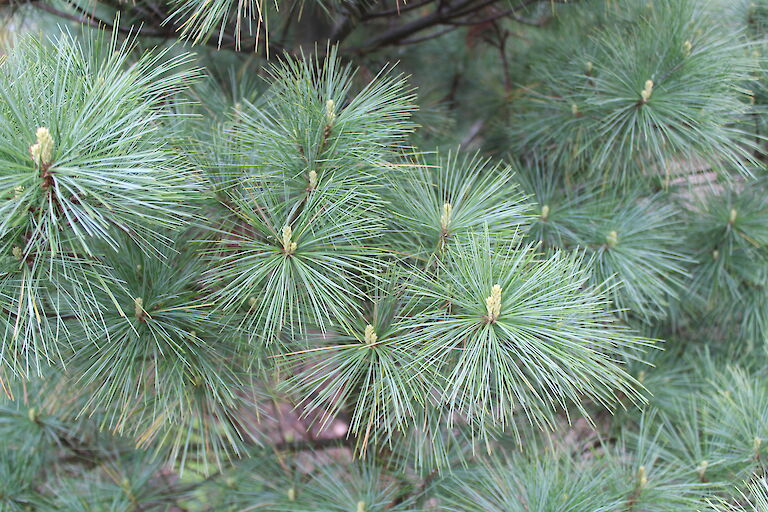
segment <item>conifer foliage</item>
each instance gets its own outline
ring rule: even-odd
[[[261,2],[136,0],[133,5],[94,1],[92,17],[79,1],[16,5],[0,11],[15,27],[0,69],[0,510],[129,511],[165,510],[374,511],[750,512],[768,510],[768,344],[768,206],[763,168],[765,12],[762,2],[591,0],[572,2],[448,3],[433,14],[448,29],[422,37],[392,35],[423,22],[432,3],[319,2],[323,16]],[[335,34],[264,58],[241,54],[244,36],[294,38],[294,22]],[[403,43],[403,62],[395,67],[396,52],[368,55],[354,27],[367,23],[382,32],[377,48]],[[449,46],[466,66],[449,82],[438,76],[454,64],[422,65]],[[385,29],[377,20],[394,8],[398,18]],[[429,88],[447,93],[434,107]],[[57,15],[72,26],[43,24]],[[141,16],[165,22],[143,26]]]

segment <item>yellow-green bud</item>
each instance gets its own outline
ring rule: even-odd
[[[371,345],[375,344],[378,338],[372,325],[369,324],[365,326],[364,339],[366,345]]]
[[[296,500],[296,491],[294,487],[290,487],[287,492],[287,496],[288,500],[292,502]]]
[[[282,240],[283,250],[286,255],[291,255],[295,253],[297,249],[297,243],[292,241],[291,242],[292,234],[292,228],[287,225],[282,228]]]
[[[312,190],[316,189],[318,176],[316,171],[312,169],[309,173],[309,189]]]
[[[336,117],[335,104],[331,98],[326,101],[325,109],[326,119],[328,126],[333,125]]]
[[[450,202],[445,202],[442,209],[441,219],[440,220],[441,224],[441,228],[443,231],[447,231],[448,226],[451,220],[452,210],[452,206]]]
[[[366,512],[366,505],[364,501],[358,501],[357,505],[356,512]]]
[[[15,245],[12,249],[12,253],[15,258],[20,262],[23,258],[23,251],[20,247],[16,246]]]
[[[495,323],[500,315],[501,299],[502,288],[496,283],[492,288],[490,296],[486,298],[487,320],[490,323]]]
[[[737,210],[732,208],[730,211],[729,218],[729,224],[734,224],[737,218],[738,213]]]
[[[642,103],[647,103],[651,96],[653,91],[654,86],[654,82],[651,80],[646,80],[644,88],[641,92]]]
[[[134,300],[134,309],[135,317],[140,320],[144,319],[145,311],[143,305],[143,299],[140,297],[135,297]]]
[[[699,464],[697,468],[697,472],[700,480],[704,480],[705,474],[708,468],[708,461],[704,460]]]
[[[541,219],[546,221],[550,212],[550,208],[548,205],[544,205],[542,208],[541,213]]]
[[[39,168],[47,168],[51,163],[54,145],[54,141],[48,129],[44,127],[39,127],[36,132],[36,140],[38,141],[29,148],[32,159]]]
[[[644,466],[640,466],[638,469],[638,487],[641,489],[645,488],[647,485],[648,480],[647,479],[646,471]]]
[[[611,248],[615,247],[618,243],[618,235],[616,231],[610,231],[606,237],[606,244]]]
[[[37,417],[38,419],[36,408],[33,407],[28,410],[28,418],[30,422],[35,423],[37,422]]]
[[[690,40],[686,40],[683,44],[683,55],[687,57],[688,56],[689,56],[692,50],[692,44]]]

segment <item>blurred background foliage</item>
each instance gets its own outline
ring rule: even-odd
[[[542,511],[768,511],[768,189],[765,168],[768,3],[764,0],[286,0],[0,0],[0,138],[2,359],[0,421],[0,510]],[[24,213],[23,200],[46,207],[33,182],[19,182],[36,126],[51,119],[72,192],[99,200],[61,202],[80,230],[59,237],[55,217]],[[524,321],[476,323],[493,285],[484,271],[504,276],[504,297],[514,297]],[[282,254],[306,250],[306,266],[288,269]],[[75,118],[93,144],[65,138]],[[106,184],[97,171],[106,167],[124,171]],[[57,236],[30,238],[19,226]],[[135,179],[143,168],[153,172],[151,183]],[[13,345],[21,328],[27,343]],[[39,319],[43,302],[55,306]],[[118,191],[101,201],[99,190]]]

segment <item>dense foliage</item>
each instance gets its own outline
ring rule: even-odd
[[[389,1],[136,0],[132,2],[46,0],[0,6],[4,21],[0,71],[0,510],[129,511],[169,510],[565,512],[768,511],[768,185],[765,172],[767,2],[739,0]]]

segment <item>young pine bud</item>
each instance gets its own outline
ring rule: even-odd
[[[755,437],[753,441],[753,451],[756,457],[757,455],[758,457],[761,448],[762,440],[760,437]]]
[[[39,169],[47,169],[51,164],[54,145],[54,141],[48,129],[44,127],[39,127],[36,132],[36,136],[37,142],[31,146],[29,149],[32,159]]]
[[[586,64],[586,73],[587,75],[591,75],[593,70],[593,64],[591,61],[587,61]]]
[[[366,512],[366,505],[364,501],[358,501],[357,505],[356,512]]]
[[[441,223],[441,229],[443,232],[447,232],[448,226],[451,220],[452,210],[452,206],[450,202],[445,202],[442,209],[442,213],[440,221]]]
[[[41,167],[41,147],[39,143],[35,143],[29,147],[29,151],[32,159],[35,164],[38,168]]]
[[[737,210],[732,208],[730,211],[729,215],[729,219],[728,224],[733,225],[734,224],[737,218],[738,213]]]
[[[15,245],[12,249],[12,253],[15,259],[16,258],[20,262],[23,258],[23,251],[20,247],[16,246]]]
[[[33,423],[37,423],[38,418],[37,409],[33,407],[28,410],[28,417],[29,421]]]
[[[574,102],[571,106],[571,111],[573,116],[579,116],[580,113],[578,105],[575,103]]]
[[[323,133],[323,141],[321,147],[330,136],[332,132],[332,130],[336,117],[336,113],[335,104],[332,99],[327,99],[325,107],[325,112],[326,122]]]
[[[135,318],[140,321],[144,321],[144,318],[146,313],[143,307],[143,299],[140,297],[136,297],[134,300],[134,310]]]
[[[497,284],[492,287],[490,296],[486,298],[487,318],[488,323],[495,323],[500,315],[501,299],[502,288]]]
[[[309,190],[315,190],[317,186],[317,182],[318,176],[316,171],[312,169],[309,173],[309,179],[308,177],[309,186]]]
[[[713,260],[717,261],[718,260],[720,255],[718,250],[716,249],[712,251],[712,256]]]
[[[548,216],[550,212],[550,208],[547,204],[542,207],[541,214],[541,218],[544,222],[548,220]]]
[[[336,120],[336,105],[333,100],[329,100],[325,102],[325,130],[324,135],[327,139],[331,134],[331,128],[333,128],[333,124]]]
[[[688,56],[689,56],[692,50],[692,44],[690,40],[686,40],[683,44],[683,55],[687,57]]]
[[[297,243],[291,241],[292,235],[292,228],[287,225],[282,228],[282,240],[283,250],[286,255],[291,255],[295,253],[297,248]]]
[[[332,99],[327,99],[325,107],[326,123],[328,126],[332,126],[335,120],[336,116],[335,104]]]
[[[705,480],[705,475],[708,468],[708,461],[704,460],[698,465],[697,469],[697,473],[701,482]]]
[[[654,83],[652,80],[646,80],[644,88],[641,92],[641,103],[647,103],[651,96],[653,91]]]
[[[618,235],[616,231],[610,231],[606,237],[606,243],[608,247],[613,248],[618,244]]]
[[[642,489],[646,487],[648,482],[645,467],[641,465],[638,469],[637,478],[638,478],[637,483],[639,489]]]
[[[370,346],[376,343],[378,338],[372,325],[369,324],[365,326],[364,339],[366,345]]]
[[[288,500],[292,502],[296,500],[296,491],[294,487],[290,487],[287,492],[287,496]]]

